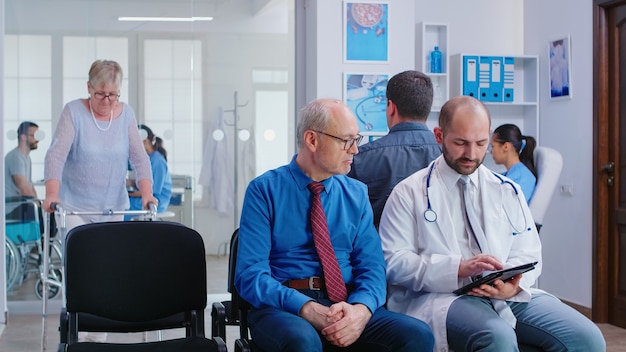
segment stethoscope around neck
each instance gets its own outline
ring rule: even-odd
[[[504,207],[504,211],[508,221],[510,225],[513,230],[512,234],[517,235],[527,231],[531,231],[531,227],[528,226],[528,220],[523,208],[519,195],[518,191],[514,184],[510,181],[506,180],[496,173],[492,171],[492,172],[500,181],[502,185],[509,184],[512,188],[515,193],[518,203],[519,207],[522,212],[524,219],[524,225],[521,230],[514,226],[508,213]],[[438,217],[436,212],[432,208],[428,191],[430,187],[430,182],[433,170],[436,163],[434,160],[430,165],[426,180],[426,192],[427,208],[423,215],[426,221],[431,223],[436,222]]]

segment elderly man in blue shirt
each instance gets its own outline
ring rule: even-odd
[[[332,99],[317,99],[306,105],[301,111],[297,132],[299,151],[288,164],[259,176],[249,184],[244,200],[239,233],[239,247],[235,284],[240,295],[254,307],[249,314],[249,324],[253,341],[264,351],[295,351],[300,352],[337,350],[346,351],[432,351],[434,338],[431,331],[423,321],[389,311],[384,308],[386,297],[385,265],[379,237],[373,223],[365,185],[344,175],[350,170],[353,156],[358,152],[358,142],[361,138],[355,116],[343,102]],[[317,250],[310,221],[313,196],[308,186],[316,181],[322,184],[321,203],[328,225],[328,230],[347,296],[339,300],[329,297],[329,281]]]

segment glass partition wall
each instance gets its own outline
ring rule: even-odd
[[[3,155],[17,146],[17,126],[27,120],[37,123],[41,132],[37,149],[31,150],[32,174],[39,198],[46,196],[43,185],[44,159],[63,106],[71,100],[87,97],[87,76],[90,65],[95,59],[111,59],[119,62],[125,73],[119,98],[134,109],[138,122],[147,124],[164,141],[170,172],[185,179],[187,184],[174,186],[187,189],[177,201],[185,203],[188,224],[202,234],[208,254],[225,254],[225,244],[238,223],[243,192],[250,179],[266,170],[288,162],[294,150],[294,14],[294,0],[83,0],[4,0],[4,58]],[[10,310],[12,301],[30,301],[40,305],[36,292],[37,270],[29,271],[36,267],[36,251],[23,243],[6,249],[16,251],[22,258],[20,276],[6,292]],[[123,21],[121,17],[156,17],[154,22],[145,18]],[[176,17],[178,21],[168,20],[162,17]]]

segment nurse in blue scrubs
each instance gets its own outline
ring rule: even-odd
[[[145,149],[148,154],[151,164],[153,183],[153,195],[158,200],[157,213],[164,212],[169,205],[172,192],[172,182],[167,163],[167,152],[162,145],[163,143],[162,139],[156,136],[148,126],[142,124],[138,126],[140,133],[144,137],[143,144]],[[130,210],[142,210],[141,198],[139,191],[131,191],[129,192],[130,204]],[[125,220],[129,220],[135,216],[125,216]]]
[[[519,184],[525,196],[527,202],[530,202],[535,190],[537,173],[534,164],[534,150],[536,146],[536,140],[531,136],[522,135],[520,130],[515,124],[504,124],[495,129],[492,136],[491,143],[491,154],[496,164],[500,164],[505,166],[507,171],[502,174]]]

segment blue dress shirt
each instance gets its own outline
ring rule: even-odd
[[[529,203],[534,193],[535,188],[536,184],[536,177],[532,173],[522,162],[518,162],[512,166],[509,170],[503,174],[518,184],[521,188],[524,195],[526,199],[527,203]]]
[[[240,223],[238,257],[235,278],[235,286],[242,297],[254,306],[259,308],[268,306],[278,308],[296,314],[311,298],[296,290],[282,285],[286,280],[308,278],[312,276],[322,276],[322,268],[314,246],[310,223],[311,193],[307,187],[311,180],[296,163],[296,155],[289,164],[267,172],[251,181],[245,194]],[[373,312],[385,304],[386,294],[385,264],[379,236],[373,225],[371,208],[369,204],[365,185],[344,175],[337,175],[324,180],[325,191],[320,196],[327,219],[331,239],[344,279],[350,290],[347,303],[363,303]]]
[[[394,187],[401,181],[415,172],[425,167],[441,154],[441,148],[433,134],[423,122],[402,122],[392,127],[386,136],[358,147],[360,152],[354,156],[351,170],[347,175],[365,183],[368,187],[369,199],[373,210],[375,227],[378,228],[384,206]]]

